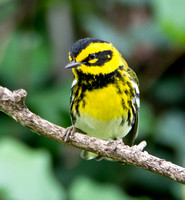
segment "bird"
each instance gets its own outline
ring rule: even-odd
[[[83,38],[73,44],[69,53],[69,63],[64,67],[67,69],[72,69],[73,75],[74,75],[71,88],[70,105],[70,115],[72,123],[72,127],[67,129],[66,138],[75,131],[75,130],[87,135],[109,141],[115,140],[123,142],[126,145],[132,146],[135,139],[138,133],[139,115],[140,100],[139,95],[139,82],[136,73],[130,68],[125,60],[119,52],[113,45],[112,43],[99,39],[91,38]],[[101,156],[91,152],[83,151],[80,155],[86,160],[103,158]]]

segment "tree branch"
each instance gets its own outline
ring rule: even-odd
[[[116,141],[112,141],[110,142],[106,141],[79,133],[75,132],[73,136],[71,136],[67,142],[67,144],[89,151],[96,153],[104,157],[107,157],[117,161],[124,162],[128,164],[137,166],[138,167],[155,173],[173,180],[180,183],[185,184],[185,169],[179,166],[160,158],[154,156],[149,154],[146,151],[142,152],[142,150],[145,146],[147,142],[142,141],[139,145],[131,147],[121,144],[116,143]],[[27,93],[24,89],[17,90],[12,92],[6,88],[0,86],[0,110],[8,115],[24,126],[26,126],[33,131],[39,134],[58,141],[63,143],[65,138],[65,134],[66,129],[51,123],[43,119],[39,116],[33,113],[27,108],[25,104],[25,100]]]

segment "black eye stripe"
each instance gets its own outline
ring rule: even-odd
[[[112,51],[110,50],[106,50],[104,51],[99,51],[98,53],[90,54],[86,57],[88,58],[85,58],[82,62],[89,66],[101,66],[108,61],[111,60],[112,56]],[[89,63],[90,60],[95,59],[95,58],[99,59],[94,63]]]
[[[106,60],[110,60],[112,57],[112,51],[110,50],[104,50],[106,51],[102,51],[98,52],[98,58],[101,59]]]

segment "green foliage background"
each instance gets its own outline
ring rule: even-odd
[[[0,0],[0,85],[7,87],[11,90],[22,88],[26,89],[28,93],[26,103],[31,110],[42,117],[52,122],[65,127],[70,126],[69,107],[69,98],[72,75],[70,71],[64,70],[64,66],[68,63],[68,52],[73,42],[80,38],[89,37],[99,38],[112,42],[120,51],[129,64],[136,72],[140,81],[141,100],[140,123],[139,135],[135,143],[146,140],[148,144],[146,150],[150,153],[185,167],[185,30],[185,2],[181,0],[154,0],[101,0],[72,0],[68,1],[50,0],[41,1],[31,0]],[[185,199],[185,188],[181,185],[172,181],[132,166],[122,166],[118,163],[105,161],[84,161],[79,156],[79,150],[64,145],[38,135],[23,127],[5,114],[0,113],[0,199],[7,200],[20,200],[24,199],[31,200],[68,200],[98,199],[105,200],[138,199],[142,200],[149,199]]]

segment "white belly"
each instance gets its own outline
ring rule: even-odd
[[[111,120],[107,121],[103,121],[95,118],[87,114],[81,114],[80,117],[78,117],[76,118],[75,127],[81,130],[87,134],[87,135],[102,139],[107,140],[116,139],[120,139],[127,135],[131,128],[132,127],[127,125],[129,124],[126,122],[122,125],[120,125],[122,121],[122,119],[121,117],[115,118]]]

